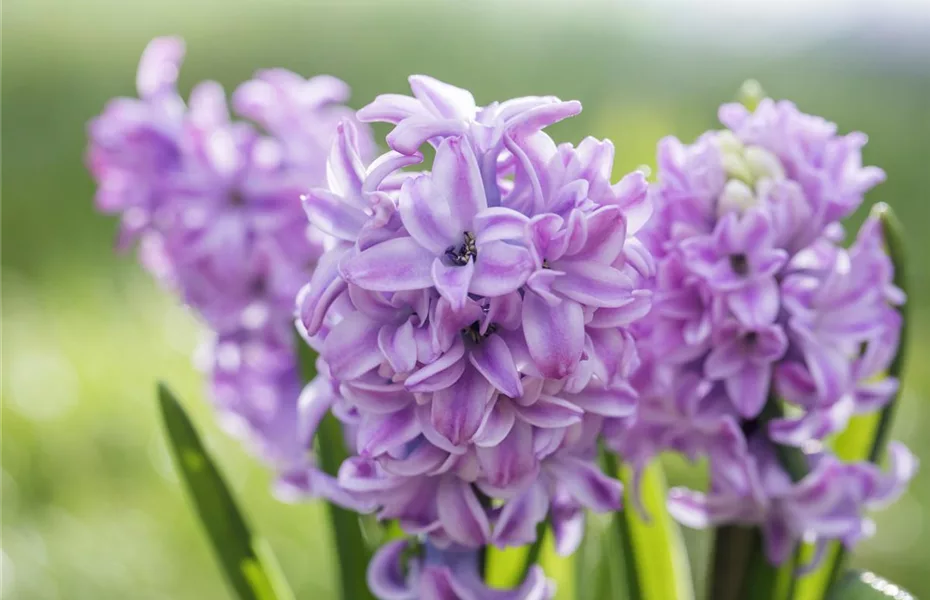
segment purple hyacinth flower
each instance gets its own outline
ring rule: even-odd
[[[878,221],[869,219],[850,248],[841,247],[843,232],[839,222],[861,203],[865,192],[884,178],[880,170],[861,165],[862,134],[838,135],[834,124],[799,112],[792,103],[764,100],[754,112],[736,104],[722,107],[719,115],[727,130],[706,132],[691,146],[667,137],[658,148],[658,181],[649,189],[656,213],[640,237],[656,258],[653,311],[633,328],[639,339],[640,367],[631,380],[641,397],[636,417],[611,420],[604,427],[610,446],[627,455],[637,470],[665,449],[682,452],[690,458],[709,457],[713,484],[707,496],[679,489],[671,498],[678,515],[688,523],[743,523],[765,525],[770,559],[779,563],[800,536],[851,541],[857,536],[869,501],[848,499],[847,494],[858,484],[842,475],[847,466],[826,455],[814,461],[814,471],[796,485],[778,465],[772,442],[808,448],[845,427],[852,416],[878,410],[893,397],[899,383],[883,376],[895,353],[901,321],[894,307],[905,300],[893,283],[893,267],[885,250]],[[788,403],[787,416],[764,421],[759,417],[766,402]],[[844,510],[841,534],[829,530],[833,519]],[[755,432],[748,446],[743,431]],[[863,467],[849,465],[850,474]]]
[[[309,490],[347,503],[351,501],[332,478],[317,472],[306,450],[310,440],[299,409],[300,386],[293,337],[294,297],[311,273],[324,248],[323,235],[308,227],[299,194],[323,182],[327,156],[340,120],[353,115],[343,104],[348,90],[343,82],[327,77],[308,80],[284,71],[265,72],[236,91],[235,107],[264,127],[264,134],[250,123],[231,118],[223,89],[215,81],[198,83],[185,102],[176,87],[185,46],[176,38],[156,38],[145,49],[137,75],[138,99],[119,98],[89,124],[88,164],[98,184],[97,207],[122,215],[121,244],[138,241],[141,262],[160,282],[183,298],[216,336],[208,362],[210,389],[222,424],[282,474],[282,490]],[[353,141],[362,148],[373,148],[366,128]]]

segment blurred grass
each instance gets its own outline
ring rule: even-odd
[[[150,282],[129,257],[110,252],[116,224],[92,212],[93,187],[83,167],[84,125],[112,95],[133,94],[135,64],[146,41],[157,34],[178,33],[189,40],[189,59],[182,72],[183,88],[204,77],[216,78],[230,88],[259,67],[284,66],[308,75],[326,71],[346,79],[355,90],[354,105],[360,106],[382,91],[406,91],[405,75],[422,71],[473,89],[481,102],[524,94],[551,94],[583,100],[585,113],[552,129],[557,139],[577,141],[583,134],[612,138],[618,147],[617,167],[627,170],[652,161],[655,141],[668,132],[689,140],[715,123],[716,104],[732,97],[745,77],[757,77],[770,92],[871,136],[865,161],[884,167],[889,179],[867,199],[892,203],[907,228],[911,255],[915,326],[903,402],[892,437],[905,440],[928,465],[899,504],[877,516],[878,536],[862,545],[853,559],[920,595],[930,595],[927,575],[930,504],[930,411],[930,372],[921,368],[930,354],[930,270],[921,259],[930,256],[930,239],[923,231],[930,219],[925,176],[930,147],[930,68],[926,62],[879,67],[852,38],[774,55],[749,47],[737,55],[655,41],[656,25],[610,8],[527,7],[444,2],[412,3],[251,1],[159,2],[8,0],[3,4],[2,331],[2,597],[14,599],[221,598],[229,596],[172,470],[157,418],[153,381],[164,377],[192,406],[194,417],[258,529],[269,539],[298,597],[331,598],[333,575],[321,505],[282,506],[269,496],[269,476],[213,423],[198,377],[190,361],[200,335],[195,320]],[[686,532],[696,577],[708,542],[703,533]]]

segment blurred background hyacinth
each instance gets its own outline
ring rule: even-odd
[[[102,0],[77,7],[46,0],[4,3],[5,70],[3,279],[2,596],[13,598],[265,598],[582,600],[900,598],[930,594],[923,574],[928,445],[920,434],[930,382],[923,371],[928,277],[920,163],[928,144],[930,14],[921,3],[830,2],[774,6],[714,2],[698,13],[674,0],[629,7],[591,0],[567,12],[559,2],[275,4],[118,5]]]

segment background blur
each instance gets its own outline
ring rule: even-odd
[[[216,78],[230,89],[260,67],[282,66],[304,74],[331,73],[351,83],[356,108],[384,91],[408,92],[405,75],[424,72],[473,90],[480,103],[526,94],[552,94],[583,101],[584,114],[552,129],[558,139],[575,141],[587,134],[614,139],[618,149],[617,166],[625,171],[653,160],[655,141],[670,132],[688,141],[715,124],[716,105],[733,97],[743,79],[757,77],[772,96],[794,99],[805,110],[837,120],[842,130],[861,129],[871,135],[864,158],[888,171],[888,180],[867,199],[892,203],[909,230],[914,325],[904,399],[894,432],[922,457],[925,467],[905,498],[877,517],[879,535],[861,546],[854,561],[930,598],[930,434],[930,287],[927,174],[930,146],[930,7],[924,0],[881,2],[795,0],[776,3],[674,1],[505,3],[269,0],[135,2],[124,0],[6,0],[3,4],[3,162],[2,299],[3,303],[2,410],[2,597],[11,599],[222,598],[229,596],[173,474],[156,411],[153,382],[165,377],[184,398],[258,528],[269,538],[300,598],[330,598],[332,570],[320,505],[281,506],[268,493],[269,478],[251,458],[216,430],[191,361],[200,334],[196,322],[148,280],[131,257],[111,254],[115,222],[93,213],[93,186],[83,166],[84,124],[114,95],[133,95],[136,63],[145,43],[155,35],[181,34],[189,41],[181,82],[185,93],[198,79]],[[700,562],[703,536],[687,534]]]

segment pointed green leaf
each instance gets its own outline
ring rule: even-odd
[[[849,571],[833,585],[825,599],[830,600],[914,600],[914,596],[898,586],[870,572],[854,571]]]
[[[614,571],[623,570],[623,585],[626,591],[625,597],[634,600],[692,600],[694,596],[690,567],[679,527],[666,510],[667,487],[663,468],[658,460],[654,460],[643,472],[638,487],[641,501],[647,516],[643,516],[634,506],[627,505],[623,511],[613,515],[613,536],[617,543],[611,558]],[[606,472],[622,479],[627,490],[633,490],[633,469],[627,465],[619,465],[612,454],[604,453],[604,461]]]
[[[338,557],[340,596],[343,600],[368,600],[373,598],[367,586],[366,573],[371,551],[365,541],[359,516],[355,513],[331,503],[327,503],[334,542]],[[322,470],[331,476],[336,476],[341,465],[348,455],[341,424],[330,411],[322,420],[316,432],[316,456]],[[299,366],[303,381],[308,382],[316,376],[315,360],[317,356],[300,336],[296,336]]]
[[[291,600],[294,596],[287,586],[270,549],[252,533],[234,498],[214,462],[203,446],[197,433],[181,405],[165,385],[158,383],[158,396],[164,423],[177,467],[181,473],[192,501],[228,582],[241,600]]]
[[[640,600],[693,600],[694,594],[690,566],[679,526],[666,509],[667,487],[665,473],[660,461],[654,460],[643,472],[639,486],[642,503],[648,517],[644,518],[633,506],[627,506],[623,513],[630,534],[635,555],[635,564],[641,588]],[[633,488],[633,472],[629,466],[623,466],[621,478],[628,490]]]

